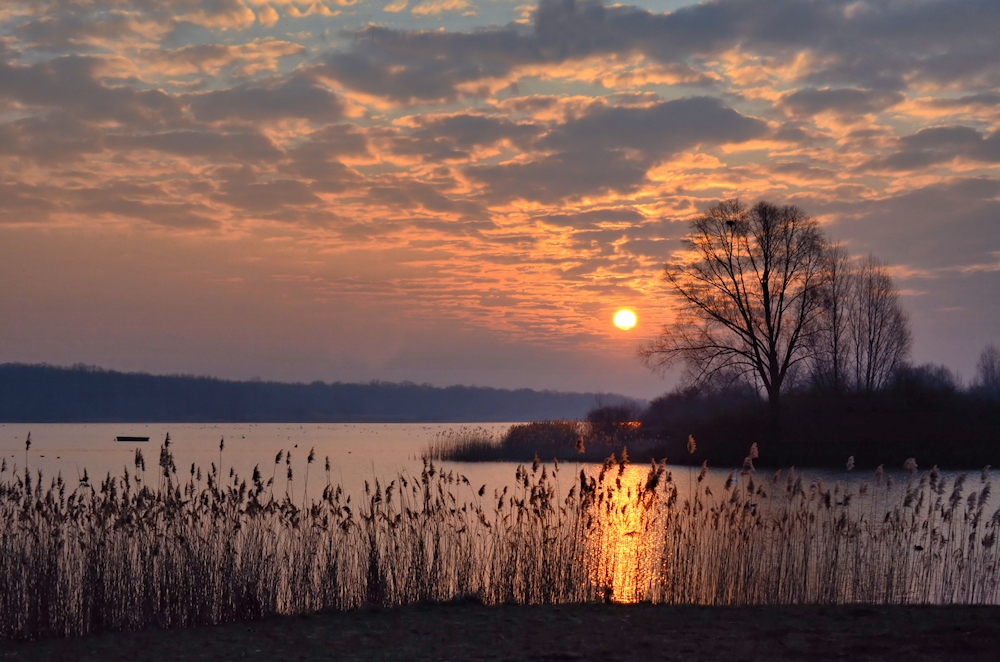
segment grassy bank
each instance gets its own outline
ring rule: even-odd
[[[269,617],[255,622],[192,628],[183,633],[161,630],[1,646],[3,660],[89,662],[116,660],[176,662],[255,659],[315,661],[324,660],[630,660],[643,659],[724,661],[759,660],[838,660],[914,662],[946,660],[995,661],[1000,640],[1000,609],[984,607],[824,607],[812,606],[725,608],[637,605],[578,605],[531,607],[504,606],[494,607],[463,603],[442,605],[419,605],[390,610],[316,614],[308,617]]]

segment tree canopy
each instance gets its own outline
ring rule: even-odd
[[[776,411],[782,387],[790,371],[808,356],[809,337],[823,308],[820,293],[824,274],[826,243],[817,222],[795,206],[778,206],[763,200],[749,208],[735,199],[720,202],[692,221],[684,242],[686,250],[666,264],[663,278],[680,304],[675,320],[664,328],[662,334],[639,352],[646,366],[660,370],[682,360],[689,368],[694,382],[704,381],[725,373],[760,385]]]
[[[908,320],[886,267],[872,256],[853,261],[843,247],[828,242],[817,222],[798,207],[761,201],[749,207],[734,199],[720,202],[692,221],[681,250],[665,264],[663,279],[678,304],[676,315],[657,338],[639,350],[645,365],[659,371],[681,362],[687,367],[687,383],[723,385],[739,380],[766,394],[776,426],[781,392],[792,381],[835,392],[872,392],[886,386],[897,369],[904,365],[911,344]]]

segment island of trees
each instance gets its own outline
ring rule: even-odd
[[[576,427],[564,423],[518,427],[498,443],[505,457],[519,460],[535,451],[568,459],[577,454],[592,459],[628,448],[633,459],[666,458],[675,463],[738,463],[756,443],[763,463],[775,465],[843,466],[850,456],[858,466],[901,466],[908,457],[946,467],[1000,465],[1000,350],[991,343],[982,352],[973,382],[965,386],[946,366],[910,363],[912,336],[909,321],[887,266],[873,255],[851,258],[844,246],[828,241],[816,220],[797,207],[761,201],[751,206],[727,199],[692,221],[681,251],[665,264],[663,280],[677,305],[675,318],[666,324],[657,338],[639,350],[641,360],[654,371],[683,366],[683,377],[678,387],[642,408],[615,404],[590,411],[586,426]],[[468,455],[488,457],[484,445],[463,440]]]
[[[840,464],[851,455],[864,464],[901,463],[910,456],[950,466],[988,463],[1000,459],[1000,351],[992,344],[982,351],[975,380],[966,389],[946,366],[910,364],[912,337],[908,318],[887,267],[873,255],[852,259],[843,246],[827,240],[817,222],[797,207],[758,202],[750,208],[733,199],[717,204],[692,222],[682,251],[664,266],[664,281],[678,304],[678,313],[656,340],[639,350],[642,360],[654,370],[682,364],[686,373],[679,389],[655,400],[640,417],[647,431],[672,439],[698,435],[704,455],[730,455],[754,441],[779,463]]]

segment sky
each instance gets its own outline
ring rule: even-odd
[[[914,362],[944,363],[969,380],[983,345],[1000,339],[1000,3],[993,0],[725,0],[695,4],[666,0],[631,5],[569,0],[323,0],[7,0],[0,5],[0,361],[96,365],[112,369],[301,381],[397,381],[617,392],[649,399],[671,388],[676,376],[655,376],[639,364],[634,350],[672,319],[672,302],[659,276],[692,218],[723,198],[799,205],[854,255],[874,254],[888,264],[912,320]],[[639,323],[628,332],[614,328],[611,317],[621,306],[634,309]]]

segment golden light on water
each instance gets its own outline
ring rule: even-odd
[[[622,330],[628,330],[634,327],[638,321],[636,315],[632,310],[626,309],[620,309],[615,314],[613,320],[616,327]]]
[[[649,583],[655,571],[656,552],[650,525],[654,514],[641,507],[637,508],[632,496],[646,480],[649,467],[630,465],[613,482],[618,488],[608,493],[594,530],[588,536],[589,554],[587,563],[591,582],[607,591],[604,599],[622,603],[635,603],[648,598]]]

